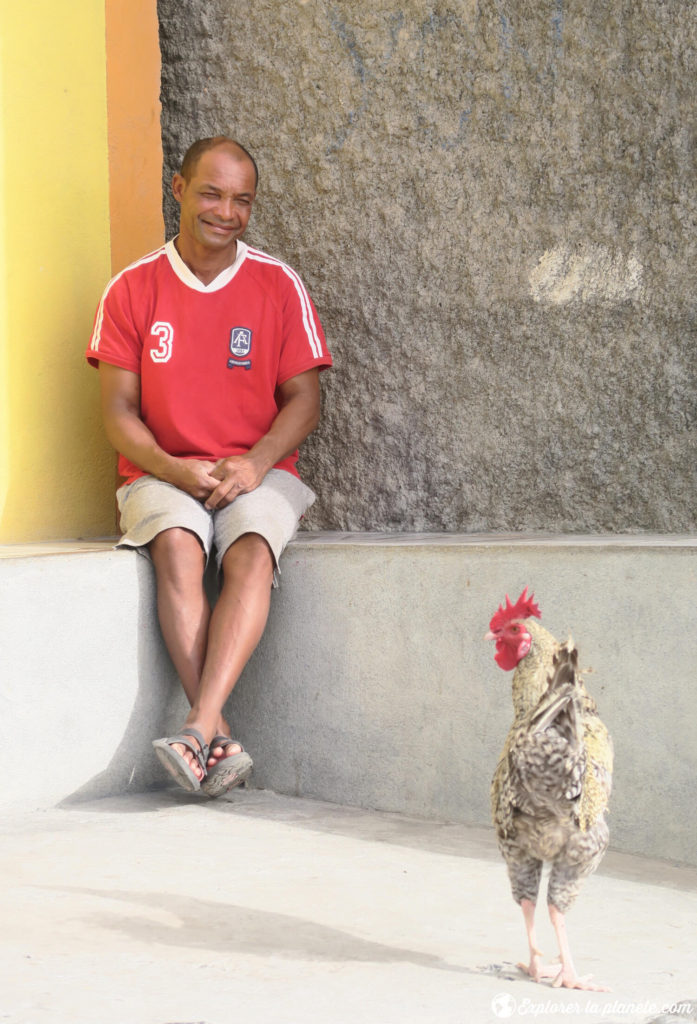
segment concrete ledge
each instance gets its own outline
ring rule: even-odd
[[[697,599],[697,537],[566,537],[300,534],[285,554],[280,591],[274,594],[268,631],[229,703],[238,733],[255,758],[255,785],[283,793],[443,820],[489,825],[488,784],[511,718],[510,677],[495,667],[491,647],[482,640],[492,613],[507,592],[515,596],[526,584],[536,591],[546,627],[561,637],[572,631],[584,662],[596,670],[589,683],[615,739],[617,763],[611,818],[612,844],[616,850],[695,864],[697,845],[693,794],[697,768],[697,711],[692,691],[697,652],[694,610]],[[176,727],[184,707],[154,619],[152,568],[134,553],[100,550],[55,556],[4,557],[1,562],[0,641],[4,652],[0,704],[16,744],[3,748],[4,800],[45,806],[76,793],[85,797],[142,789],[162,778],[150,752],[150,738]],[[16,750],[37,737],[50,754],[19,759]]]
[[[76,543],[6,546],[0,549],[0,710],[9,742],[0,745],[3,805],[25,809],[47,807],[81,790],[88,797],[140,790],[162,779],[148,747],[154,732],[162,735],[184,708],[175,674],[163,647],[155,617],[155,586],[151,567],[139,555],[114,551],[112,542],[88,544]]]
[[[593,534],[571,535],[517,533],[513,534],[489,533],[468,534],[450,533],[402,533],[318,531],[299,534],[294,543],[321,547],[343,545],[363,547],[476,547],[493,548],[526,547],[551,547],[555,549],[574,548],[640,549],[667,548],[689,548],[697,550],[697,536],[685,534],[668,535],[658,534],[629,534],[613,535]]]
[[[538,596],[545,626],[561,638],[572,632],[584,663],[595,669],[590,685],[615,740],[617,765],[611,818],[612,844],[618,850],[695,863],[697,843],[694,808],[694,781],[697,776],[697,704],[692,693],[697,651],[694,611],[697,600],[697,538],[602,537],[571,538],[302,534],[287,552],[280,593],[275,595],[268,632],[230,702],[243,739],[257,757],[256,783],[284,793],[473,824],[489,823],[489,782],[511,719],[510,676],[496,667],[491,646],[482,640],[492,614],[507,592],[514,596],[528,584]]]

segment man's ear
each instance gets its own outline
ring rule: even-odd
[[[172,192],[177,202],[181,202],[181,197],[186,185],[186,180],[181,174],[175,173],[172,180]]]

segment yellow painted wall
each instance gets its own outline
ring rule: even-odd
[[[137,219],[139,202],[151,227],[133,241],[140,253],[159,244],[162,237],[159,122],[159,51],[157,47],[156,0],[110,0],[26,1],[0,7],[0,543],[104,536],[114,534],[114,455],[104,436],[100,417],[97,374],[87,366],[83,356],[97,302],[112,272],[110,212],[119,241],[114,270],[123,266],[129,248],[126,210]],[[107,24],[111,24],[113,84],[107,106]],[[119,186],[110,192],[110,157],[131,168],[129,181],[120,173],[112,175]],[[122,55],[133,48],[134,34],[149,42],[129,68]],[[146,75],[149,93],[119,86],[119,76],[131,79]],[[157,182],[156,194],[142,185],[147,176]]]
[[[2,345],[2,397],[5,419],[0,539],[4,542],[96,535],[113,531],[113,513],[95,500],[95,493],[112,475],[112,459],[100,428],[97,399],[82,357],[96,303],[110,272],[104,9],[103,0],[56,4],[54,0],[29,0],[22,4],[4,4],[0,16],[0,71],[3,102],[0,129],[4,173],[1,190],[3,263],[0,271],[4,301],[0,317]]]

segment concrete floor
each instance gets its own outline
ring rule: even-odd
[[[0,934],[0,1021],[4,1024],[401,1024],[495,1024],[502,1019],[627,1024],[697,1021],[697,870],[610,853],[596,876],[589,880],[568,920],[577,966],[612,988],[612,993],[563,992],[527,981],[513,966],[526,952],[522,916],[510,897],[506,874],[490,831],[277,796],[269,791],[238,790],[213,803],[169,789],[10,817],[3,825],[0,850],[0,903],[4,925]],[[540,943],[549,957],[556,953],[551,928],[541,914]],[[691,1004],[670,1015],[663,1011],[672,1004]]]

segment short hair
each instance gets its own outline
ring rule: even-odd
[[[204,153],[219,146],[227,146],[236,148],[252,162],[255,175],[255,190],[258,186],[259,172],[257,164],[251,153],[239,142],[227,136],[221,136],[198,139],[189,147],[184,156],[181,164],[180,173],[187,183],[191,180],[200,159]]]

